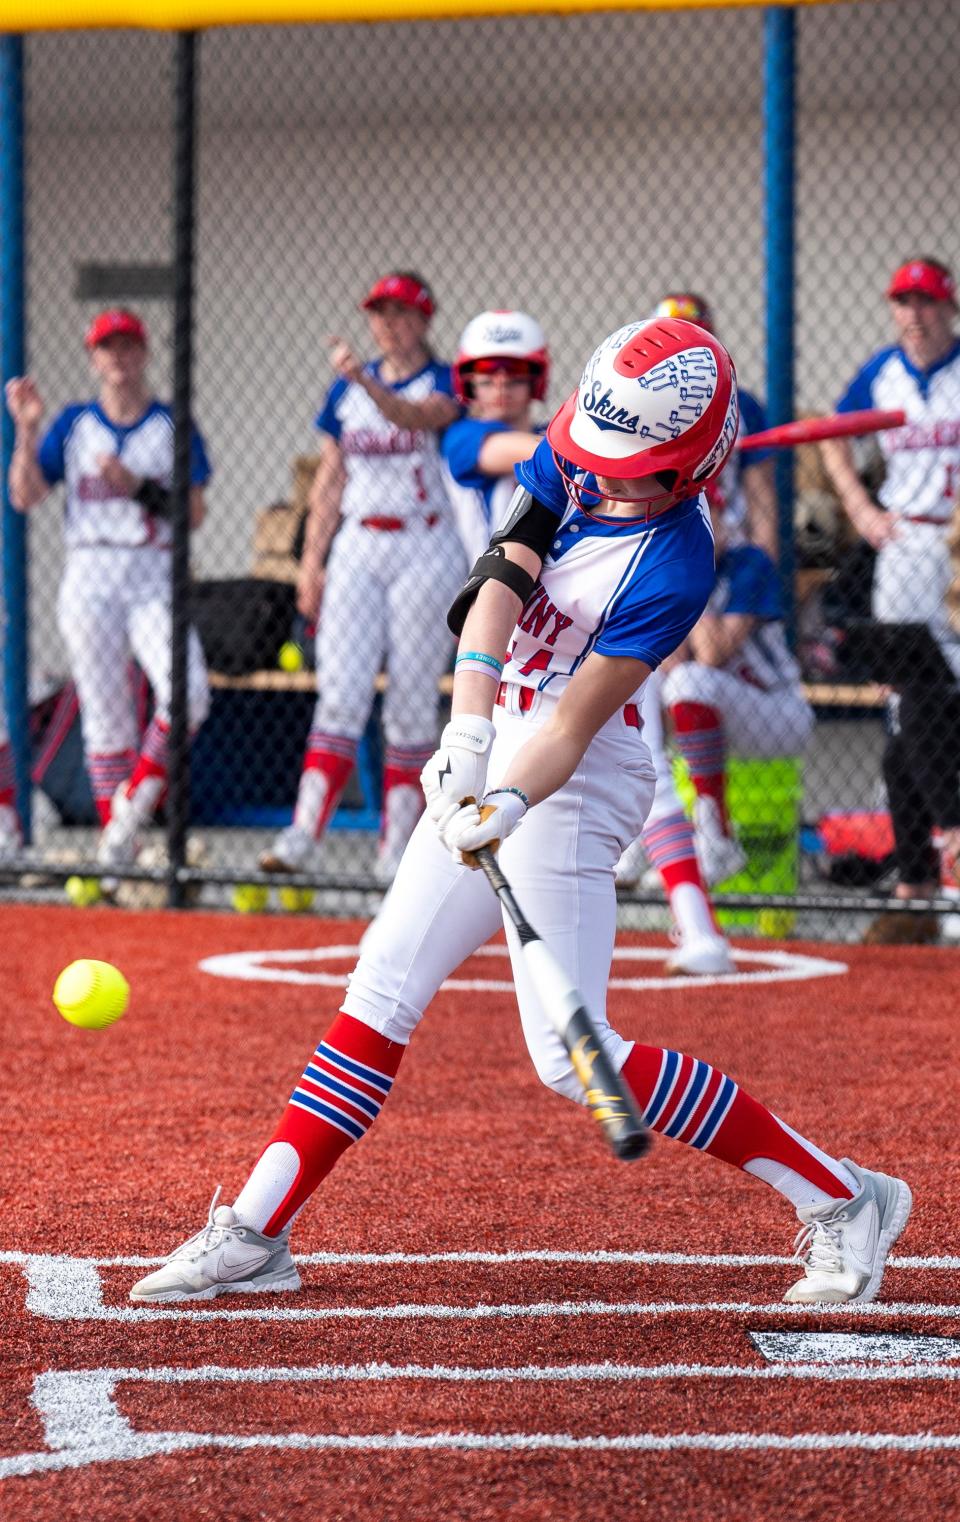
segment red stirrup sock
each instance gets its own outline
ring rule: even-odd
[[[681,932],[714,935],[720,934],[704,885],[695,847],[694,827],[682,810],[648,823],[641,835],[644,850],[651,863],[658,871],[668,895],[674,919]]]
[[[317,841],[322,836],[334,812],[353,768],[358,742],[350,737],[327,735],[311,729],[307,744],[294,815],[294,824]]]
[[[681,700],[670,708],[677,746],[687,765],[691,780],[698,795],[712,798],[717,803],[724,828],[728,828],[725,795],[725,772],[726,746],[722,718],[718,710],[706,704]]]
[[[316,1049],[294,1091],[278,1127],[233,1206],[241,1222],[269,1236],[281,1232],[350,1145],[365,1134],[389,1093],[406,1046],[389,1040],[364,1023],[341,1013]]]
[[[783,1123],[736,1084],[734,1080],[701,1060],[674,1051],[638,1045],[633,1046],[622,1070],[651,1130],[689,1145],[764,1179],[796,1205],[823,1202],[856,1194],[858,1185],[846,1168]]]
[[[131,776],[136,760],[136,754],[132,749],[114,753],[91,753],[87,755],[86,764],[99,821],[103,828],[108,824],[111,817],[113,797],[117,791]]]

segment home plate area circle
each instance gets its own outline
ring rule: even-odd
[[[615,948],[612,974],[607,985],[611,991],[682,990],[714,986],[798,981],[845,974],[849,971],[847,963],[810,955],[778,950],[732,950],[737,969],[736,973],[713,976],[666,976],[662,972],[666,951],[662,946],[627,946]],[[359,943],[286,950],[242,951],[206,957],[198,963],[201,971],[215,977],[235,980],[341,988],[359,950]],[[494,976],[487,978],[449,978],[439,992],[511,992],[514,986],[511,979]],[[494,944],[482,947],[473,955],[507,965],[507,945]],[[657,973],[626,975],[617,969],[637,962],[653,964]]]

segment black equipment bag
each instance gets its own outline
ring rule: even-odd
[[[230,676],[240,676],[259,670],[276,668],[280,648],[289,637],[295,613],[296,587],[290,583],[250,577],[227,580],[199,581],[191,589],[192,620],[198,632],[208,666],[211,670]]]

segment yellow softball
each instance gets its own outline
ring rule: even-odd
[[[231,897],[233,906],[236,911],[242,913],[257,913],[263,911],[267,905],[270,892],[266,886],[257,884],[238,884],[233,888]]]
[[[303,652],[299,645],[292,641],[287,641],[281,646],[278,657],[278,664],[283,671],[291,673],[301,670],[304,664]]]
[[[313,889],[286,886],[279,889],[278,895],[281,906],[286,912],[295,913],[306,912],[312,907],[315,895]]]
[[[99,879],[95,878],[85,878],[74,874],[65,881],[65,892],[68,899],[75,907],[86,907],[98,903],[102,895]]]
[[[53,992],[53,1002],[63,1017],[72,1024],[89,1029],[101,1029],[113,1023],[125,1013],[129,998],[129,985],[122,973],[114,965],[98,960],[82,959],[69,964],[58,976]]]

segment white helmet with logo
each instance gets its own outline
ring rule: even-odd
[[[578,387],[550,421],[546,435],[566,479],[571,478],[570,466],[607,478],[629,480],[654,477],[662,484],[666,497],[676,500],[698,493],[722,468],[736,440],[739,416],[736,374],[730,355],[714,335],[687,320],[655,318],[623,327],[602,342],[589,360]]]
[[[543,330],[534,318],[523,312],[491,310],[481,313],[468,323],[461,336],[453,368],[454,388],[460,400],[467,401],[471,398],[470,376],[487,368],[510,367],[517,375],[529,375],[533,400],[542,400],[546,394],[549,369],[549,355]]]

